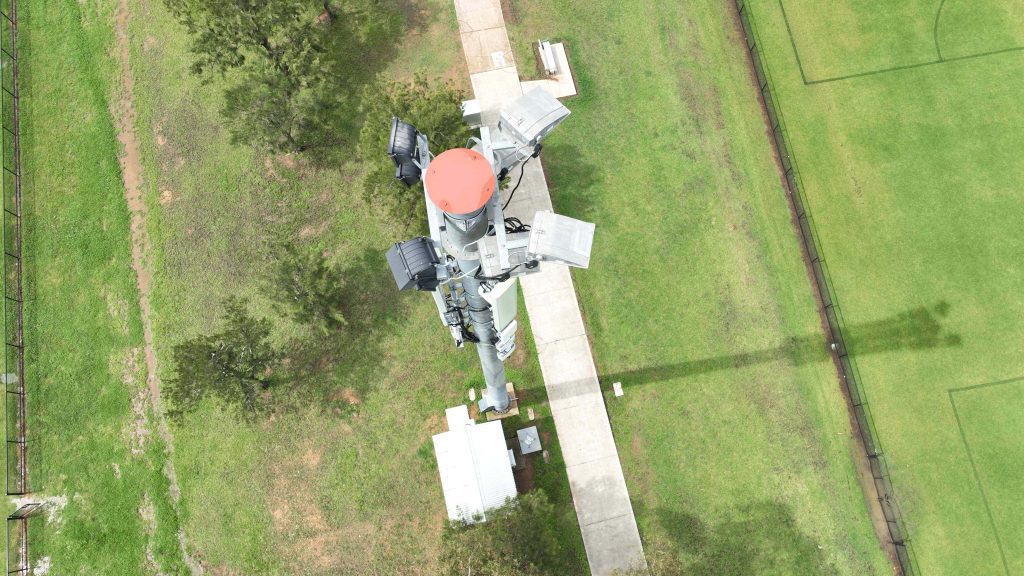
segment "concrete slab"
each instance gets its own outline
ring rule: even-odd
[[[570,482],[576,503],[579,522],[581,526],[588,526],[592,524],[617,518],[632,513],[631,503],[623,485],[607,474],[610,462],[604,461],[608,458],[618,459],[616,453],[603,459],[595,460],[573,466],[573,472]]]
[[[585,336],[585,330],[573,286],[569,284],[545,293],[543,296],[547,313],[542,316],[531,317],[531,326],[534,332],[534,336],[539,346],[558,340],[578,336]]]
[[[549,266],[547,267],[542,267],[542,272],[521,277],[520,280],[520,285],[524,287],[525,292],[525,285],[530,285],[529,292],[535,296],[540,296],[563,288],[567,284],[572,285],[571,275],[569,269],[563,266]]]
[[[534,213],[540,210],[552,210],[551,200],[543,170],[541,159],[537,158],[526,163],[523,169],[522,182],[516,192],[506,214],[517,217],[528,223],[532,221]],[[512,174],[518,180],[519,174]]]
[[[541,88],[556,98],[570,97],[576,95],[577,91],[563,43],[551,44],[558,72],[544,79],[540,80],[523,82],[523,91],[527,92],[537,87]]]
[[[583,393],[599,393],[596,369],[591,356],[588,341],[585,335],[546,342],[538,350],[538,358],[549,363],[547,370],[542,363],[542,372],[547,385],[556,386],[566,383],[572,383],[592,381],[594,385]],[[535,302],[527,304],[527,310],[531,317],[541,315],[533,313],[546,310],[542,303],[530,298]]]
[[[456,11],[460,32],[470,32],[490,28],[506,28],[501,7],[500,0],[455,0]]]
[[[522,95],[518,72],[515,67],[506,67],[469,75],[476,99],[481,103],[481,115],[484,125],[491,125],[496,124],[501,105]],[[491,105],[483,105],[484,101]]]
[[[555,384],[546,385],[550,406],[553,413],[585,405],[589,408],[597,411],[597,417],[604,412],[603,399],[598,397],[598,385],[596,379],[589,378],[582,380],[566,381]],[[550,358],[545,358],[546,362],[551,362]]]
[[[572,486],[578,471],[572,469],[579,465],[597,461],[601,461],[599,465],[600,471],[593,474],[621,487],[621,492],[616,492],[628,500],[628,493],[619,468],[617,451],[611,431],[606,420],[595,420],[595,412],[602,411],[604,407],[588,400],[584,404],[563,410],[556,421],[556,428],[559,434],[559,442],[569,474],[570,484]],[[583,493],[573,489],[574,499],[584,497]],[[582,517],[583,513],[580,508],[577,513]],[[583,486],[577,482],[575,487]]]
[[[470,32],[462,34],[462,42],[468,69],[471,74],[509,67],[515,67],[515,61],[506,31],[501,27]]]
[[[615,569],[624,572],[630,570],[646,570],[646,563],[642,550],[642,546],[633,512],[620,517],[588,525],[582,532],[588,561],[595,575],[603,576],[611,575]],[[617,568],[607,570],[602,568],[614,566]],[[600,571],[593,567],[602,567]]]
[[[502,413],[498,413],[493,411],[485,413],[485,420],[490,421],[499,420],[519,415],[520,411],[517,397],[516,396],[513,382],[506,382],[506,390],[511,399],[510,405],[507,411]],[[487,389],[481,389],[481,398],[485,395]]]

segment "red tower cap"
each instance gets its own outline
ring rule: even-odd
[[[495,187],[495,177],[490,163],[478,152],[464,148],[456,148],[445,151],[430,162],[426,173],[425,182],[429,197],[433,203],[444,211],[454,214],[466,214],[474,212],[484,206],[494,193]]]

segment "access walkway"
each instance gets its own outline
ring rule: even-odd
[[[605,576],[614,572],[646,567],[646,561],[599,384],[595,367],[569,270],[562,265],[544,265],[544,272],[521,278],[526,307],[530,318],[541,367],[591,570],[594,575]],[[455,0],[461,38],[475,95],[480,105],[484,125],[495,128],[501,106],[523,93],[507,33],[499,0]],[[539,157],[525,164],[522,182],[506,214],[530,223],[536,211],[553,209]],[[610,273],[595,269],[592,273]]]

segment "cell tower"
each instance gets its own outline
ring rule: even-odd
[[[540,155],[543,139],[570,114],[567,108],[539,87],[502,108],[496,128],[480,127],[480,137],[470,138],[466,148],[453,148],[435,156],[428,149],[428,139],[413,126],[393,117],[387,153],[396,165],[396,178],[411,187],[422,180],[431,237],[418,237],[395,244],[387,251],[387,259],[399,290],[431,291],[441,319],[459,348],[468,340],[476,345],[487,388],[479,402],[480,411],[504,413],[511,408],[503,362],[515,349],[518,277],[539,272],[543,261],[588,268],[595,225],[545,211],[537,212],[529,226],[503,214],[516,188],[502,205],[498,184],[515,169],[524,170],[527,161]]]

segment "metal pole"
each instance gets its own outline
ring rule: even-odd
[[[494,325],[491,305],[480,296],[481,281],[475,277],[480,265],[479,254],[475,243],[486,235],[489,225],[486,208],[482,208],[472,214],[462,215],[445,212],[445,240],[452,249],[461,274],[465,275],[461,281],[467,305],[467,312],[474,334],[478,340],[475,344],[480,359],[486,385],[483,408],[491,407],[498,412],[508,411],[510,401],[506,386],[506,377],[503,363],[499,358],[494,343],[498,335]]]

